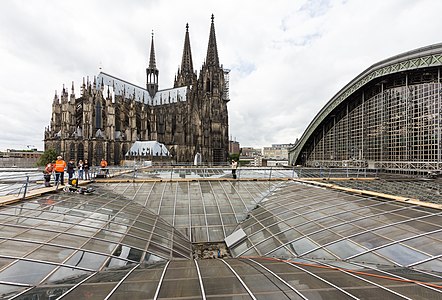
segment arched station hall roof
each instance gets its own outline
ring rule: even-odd
[[[373,81],[382,77],[409,71],[442,66],[442,43],[438,43],[406,52],[381,61],[369,67],[346,85],[334,96],[327,103],[314,118],[302,135],[298,142],[293,148],[289,150],[290,154],[291,162],[297,163],[299,156],[307,142],[313,135],[316,130],[322,123],[337,107],[350,99],[350,96]]]

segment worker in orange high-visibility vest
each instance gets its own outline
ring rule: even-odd
[[[106,176],[110,175],[109,174],[109,169],[107,168],[108,164],[106,160],[103,157],[100,163],[100,164],[102,171],[101,173],[105,175]]]
[[[64,171],[66,167],[66,163],[62,158],[62,156],[58,156],[56,161],[54,171],[55,169],[55,180],[57,184],[65,185],[64,184]]]
[[[107,163],[107,162],[103,157],[100,163],[101,168],[106,168],[108,164]]]

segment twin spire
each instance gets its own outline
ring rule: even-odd
[[[188,28],[189,30],[189,26],[187,22],[186,27],[185,40],[184,45],[182,58],[181,67],[181,72],[185,74],[193,73],[193,65],[191,51],[189,33]]]
[[[214,16],[212,13],[211,20],[211,25],[207,53],[206,60],[206,64],[209,66],[219,67],[219,61],[217,48],[215,31],[214,22]]]
[[[185,78],[189,79],[194,73],[189,34],[189,26],[187,22],[186,27],[184,46],[182,56],[181,67],[178,76],[182,76],[185,82],[189,82]],[[158,90],[158,74],[159,72],[156,66],[154,43],[154,35],[152,31],[152,36],[150,53],[149,66],[146,70],[147,72],[147,88],[152,97],[153,97]],[[211,19],[211,23],[207,53],[205,62],[207,66],[219,67],[219,61],[217,48],[215,31],[214,22],[214,16],[212,13]]]

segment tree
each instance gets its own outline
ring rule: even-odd
[[[240,155],[241,154],[235,153],[230,153],[229,155],[230,161],[232,160],[239,161]]]
[[[57,153],[54,148],[53,150],[52,148],[45,151],[44,152],[41,156],[39,160],[37,162],[37,166],[44,166],[48,163],[52,161],[55,161],[57,157]]]

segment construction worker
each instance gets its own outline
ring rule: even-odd
[[[44,181],[45,187],[50,187],[50,179],[54,169],[55,163],[55,161],[51,162],[49,162],[46,166],[44,172]]]
[[[58,156],[56,161],[55,164],[55,181],[60,184],[63,185],[64,185],[64,171],[66,167],[66,163],[62,158],[62,156]]]
[[[101,171],[101,174],[105,175],[103,176],[108,176],[109,174],[109,169],[107,168],[108,164],[106,160],[103,157],[100,163],[102,173]]]
[[[75,170],[75,163],[73,159],[70,159],[68,163],[67,164],[68,181],[69,183],[72,178],[73,178]]]
[[[108,164],[107,163],[107,162],[103,157],[100,163],[101,168],[106,168]]]

